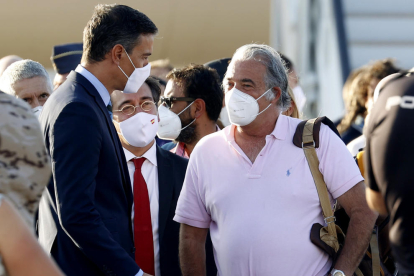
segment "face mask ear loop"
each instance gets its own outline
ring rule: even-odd
[[[128,80],[129,78],[126,73],[122,70],[122,69],[118,64],[118,67],[126,77]]]
[[[258,98],[255,100],[257,101],[270,91],[271,91],[272,88],[271,88],[268,90]]]
[[[267,107],[256,115],[257,116],[264,112],[265,111],[272,105],[270,103]],[[273,88],[271,88],[268,90],[257,99],[256,98],[256,102],[267,93]]]
[[[179,116],[181,114],[187,109],[194,103],[194,101],[184,109],[179,113],[177,115]]]
[[[268,106],[269,107],[267,107],[259,113],[255,116],[258,116],[259,115],[268,109],[271,105],[270,103]]]
[[[180,130],[180,132],[188,127],[196,121],[196,117],[192,122]]]
[[[134,68],[135,70],[136,68],[130,57],[127,52],[125,48],[124,49],[126,54],[132,64]]]

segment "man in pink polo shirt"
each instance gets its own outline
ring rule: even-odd
[[[209,228],[213,243],[218,275],[258,275],[263,276],[286,275],[328,275],[332,263],[327,254],[310,242],[310,229],[315,222],[325,225],[316,188],[303,151],[292,143],[292,139],[300,120],[280,115],[288,107],[290,100],[287,91],[288,82],[285,70],[278,53],[270,46],[251,44],[239,48],[234,54],[223,83],[226,91],[225,99],[232,125],[201,140],[194,149],[189,164],[183,188],[178,203],[174,220],[181,223],[180,244],[180,259],[183,275],[205,275],[204,261],[205,256],[204,247],[206,234]],[[336,275],[352,275],[367,248],[372,229],[377,215],[370,210],[365,200],[365,187],[359,170],[343,142],[326,126],[322,124],[320,134],[320,146],[317,150],[321,171],[327,184],[332,203],[337,199],[350,217],[348,233],[342,253],[335,265]]]

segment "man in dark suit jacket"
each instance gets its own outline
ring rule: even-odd
[[[124,150],[130,177],[134,193],[134,231],[136,250],[147,256],[144,262],[137,260],[140,267],[146,272],[157,275],[181,276],[178,254],[180,225],[173,220],[177,202],[184,181],[188,160],[163,149],[157,146],[154,139],[158,128],[157,105],[161,92],[156,80],[150,76],[135,94],[125,94],[120,91],[116,91],[110,96],[113,104],[114,122],[116,128]],[[209,276],[217,275],[211,245],[207,250],[208,261],[206,267]],[[140,229],[147,223],[147,229]],[[139,189],[142,183],[144,189]],[[149,241],[145,246],[145,241]]]
[[[81,65],[69,74],[66,82],[56,90],[46,103],[40,118],[45,138],[46,147],[51,157],[53,176],[43,196],[39,212],[39,241],[54,258],[63,271],[68,275],[115,275],[142,276],[143,272],[134,260],[134,247],[131,216],[133,196],[124,154],[111,118],[110,94],[115,90],[126,90],[141,85],[137,79],[145,80],[146,76],[140,76],[135,68],[145,67],[148,63],[147,57],[151,55],[154,36],[157,32],[157,28],[147,16],[129,7],[121,5],[98,5],[84,31],[84,50]]]

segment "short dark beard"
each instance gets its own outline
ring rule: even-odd
[[[175,140],[177,142],[181,142],[185,144],[191,144],[196,141],[198,136],[197,134],[196,125],[194,125],[194,118],[192,118],[188,116],[188,119],[182,119],[180,118],[182,125],[182,127],[187,127],[181,131],[179,135]]]

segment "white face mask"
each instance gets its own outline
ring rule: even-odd
[[[226,107],[223,107],[220,113],[220,114],[219,118],[224,127],[226,127],[230,125],[231,125],[231,123],[229,117],[228,112]]]
[[[157,134],[159,138],[167,140],[174,140],[178,137],[182,130],[194,123],[196,119],[194,119],[191,123],[184,127],[182,127],[181,121],[179,115],[192,105],[195,102],[193,102],[180,112],[181,113],[176,114],[166,107],[167,106],[161,105],[159,108],[159,117],[160,119],[158,132]]]
[[[130,61],[135,69],[129,78],[119,65],[118,66],[119,68],[127,78],[128,80],[126,85],[123,91],[121,92],[129,94],[133,93],[137,93],[138,89],[142,86],[145,81],[150,75],[151,66],[149,62],[146,66],[145,66],[141,68],[136,68],[134,64],[125,49],[125,52]]]
[[[262,95],[257,99],[255,99],[251,96],[247,94],[242,92],[235,87],[227,92],[225,96],[225,102],[228,112],[229,118],[231,123],[238,126],[244,126],[248,125],[255,120],[255,118],[269,108],[271,105],[270,103],[264,110],[259,113],[259,104],[256,102],[272,89],[268,90]]]
[[[36,117],[36,118],[40,118],[39,117],[43,108],[42,106],[38,106],[32,109],[32,110],[34,114]]]
[[[141,148],[147,146],[150,142],[154,140],[158,129],[158,119],[157,115],[149,114],[145,112],[141,112],[119,123],[119,127],[122,135],[128,143],[132,146]]]
[[[297,108],[300,113],[303,112],[303,108],[305,107],[306,99],[306,97],[301,87],[299,85],[292,89],[295,99]]]

